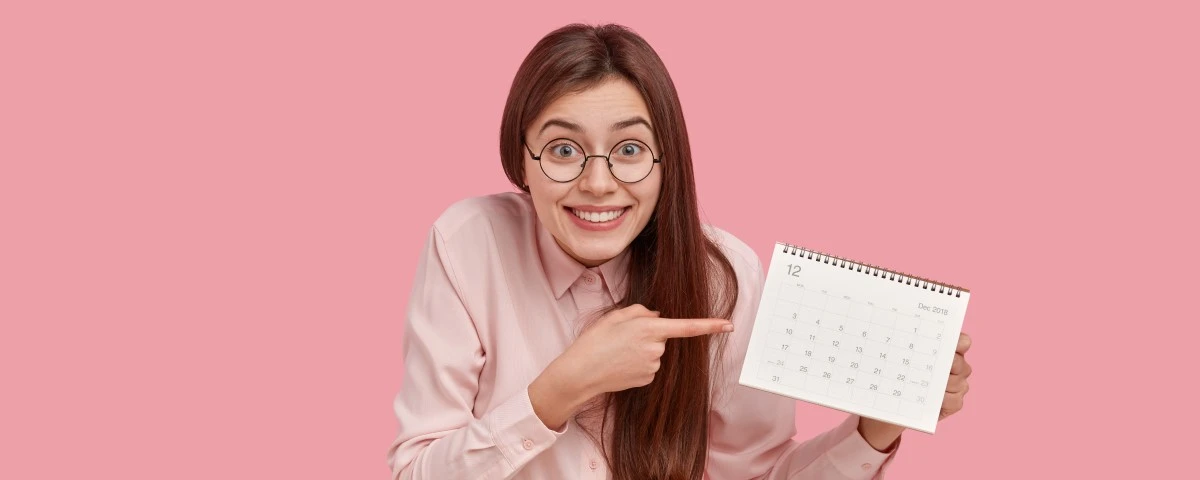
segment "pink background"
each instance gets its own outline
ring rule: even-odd
[[[620,22],[643,34],[664,59],[680,91],[690,131],[704,215],[767,255],[774,240],[789,241],[969,287],[974,294],[964,325],[976,342],[968,357],[975,368],[965,410],[941,424],[935,437],[909,431],[891,472],[895,478],[1122,477],[1194,470],[1196,308],[1196,164],[1200,159],[1200,39],[1191,2],[993,2],[987,7],[958,2],[818,2],[806,6],[652,7],[633,2],[399,6],[399,2],[35,2],[0,5],[0,403],[0,478],[386,478],[384,455],[396,427],[389,404],[401,381],[400,336],[416,261],[430,223],[451,201],[508,189],[497,158],[497,131],[505,95],[519,62],[541,36],[568,22]],[[830,428],[843,414],[800,403],[801,438]]]

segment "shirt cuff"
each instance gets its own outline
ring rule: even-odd
[[[528,395],[528,388],[523,388],[516,394],[495,408],[491,413],[490,427],[494,442],[513,468],[518,468],[543,451],[547,449],[560,437],[568,431],[567,421],[559,431],[549,429],[535,413]]]
[[[864,479],[881,478],[884,471],[900,447],[900,438],[891,446],[891,450],[886,453],[878,451],[867,442],[858,431],[859,415],[850,415],[844,422],[835,429],[838,433],[834,438],[843,438],[827,452],[827,456],[831,463],[848,478],[859,478]]]

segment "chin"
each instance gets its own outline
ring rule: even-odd
[[[629,244],[621,242],[615,238],[601,242],[575,242],[575,245],[568,245],[575,256],[590,263],[595,264],[603,263],[619,255],[625,248]]]

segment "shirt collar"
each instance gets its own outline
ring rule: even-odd
[[[567,254],[558,244],[551,233],[543,225],[540,219],[536,219],[537,235],[537,247],[543,268],[548,278],[552,291],[556,298],[561,298],[566,291],[589,269]],[[598,266],[598,270],[612,298],[616,301],[620,301],[623,297],[622,293],[627,279],[629,254],[627,248],[616,257]]]

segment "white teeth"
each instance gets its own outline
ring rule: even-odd
[[[611,221],[621,216],[625,211],[625,209],[615,210],[603,212],[591,212],[583,211],[572,208],[571,211],[574,215],[586,221],[594,223],[601,223]]]

